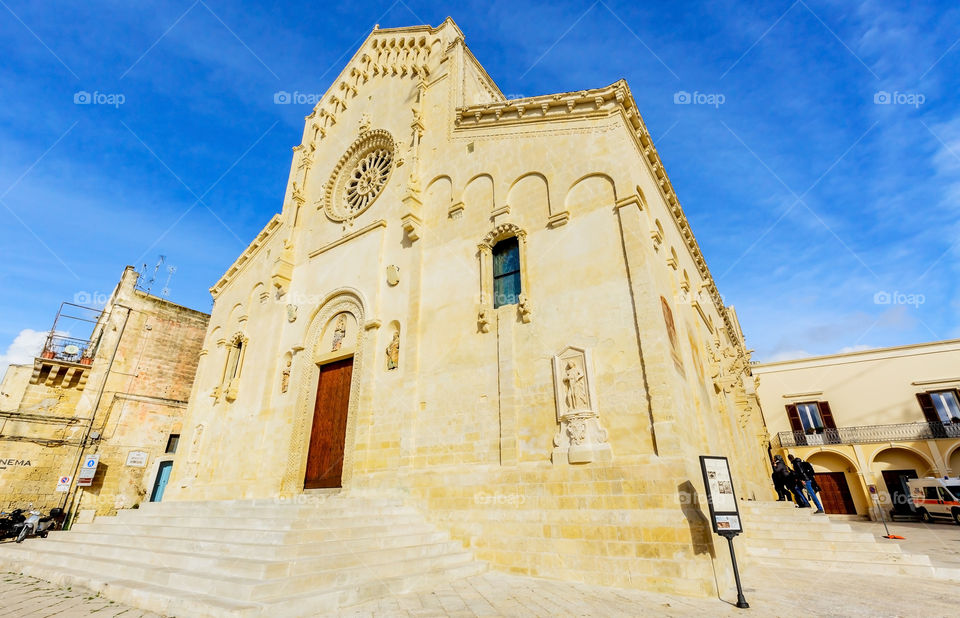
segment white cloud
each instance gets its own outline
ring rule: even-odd
[[[761,361],[765,363],[799,359],[812,356],[813,355],[804,350],[796,349],[798,350],[786,350],[775,353],[770,357]]]
[[[12,364],[23,364],[32,361],[41,351],[45,342],[48,332],[46,331],[37,331],[30,329],[23,329],[14,339],[8,347],[5,353],[0,354],[0,375],[5,374],[8,366]]]
[[[836,353],[841,354],[862,351],[873,349],[872,346],[861,344],[857,345],[849,346],[845,346],[839,349]]]

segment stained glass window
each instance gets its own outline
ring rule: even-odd
[[[517,304],[519,295],[522,291],[521,284],[519,247],[517,238],[513,237],[498,242],[493,248],[494,302],[494,308],[504,305]]]

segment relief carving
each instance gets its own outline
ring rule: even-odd
[[[559,428],[554,438],[553,463],[580,464],[594,462],[608,462],[612,460],[612,453],[608,440],[608,433],[601,423],[593,384],[592,361],[589,351],[581,348],[567,347],[553,358],[556,402]]]

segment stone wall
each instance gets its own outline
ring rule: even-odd
[[[46,508],[60,506],[66,495],[54,493],[59,476],[73,476],[81,456],[98,453],[101,459],[92,486],[78,489],[72,486],[69,506],[72,511],[95,509],[98,514],[110,514],[149,499],[159,460],[172,459],[174,454],[165,452],[171,434],[179,434],[209,316],[136,290],[137,274],[128,266],[92,336],[100,342],[82,389],[65,385],[50,386],[43,382],[28,384],[17,413],[5,418],[0,434],[0,449],[21,456],[31,456],[31,470],[0,470],[0,474],[9,476],[0,486],[0,507],[34,501]],[[131,450],[148,454],[145,467],[126,466]],[[79,447],[88,430],[91,437],[82,453]]]

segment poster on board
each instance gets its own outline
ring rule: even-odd
[[[711,524],[715,533],[725,535],[734,535],[742,532],[742,526],[727,457],[709,456],[700,456],[700,460],[710,513]]]

